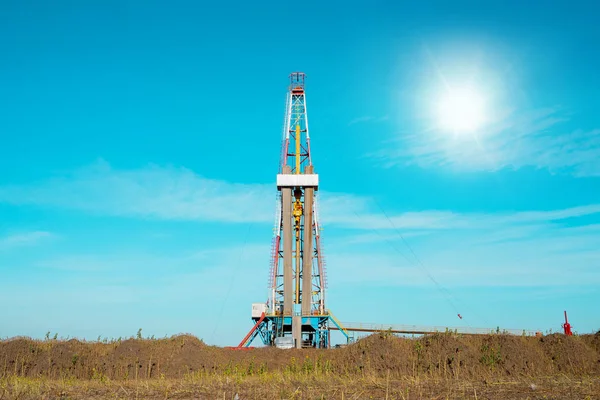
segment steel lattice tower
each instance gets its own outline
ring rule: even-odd
[[[305,90],[305,74],[300,72],[290,74],[290,84],[287,96],[279,171],[277,175],[277,191],[276,213],[269,282],[270,295],[267,303],[253,303],[253,318],[255,325],[238,347],[248,346],[256,336],[260,336],[265,345],[304,347],[329,347],[329,323],[339,324],[325,307],[325,267],[322,253],[316,193],[319,185],[319,177],[315,172],[312,162]]]
[[[293,73],[290,77],[291,81],[287,99],[279,174],[277,178],[278,195],[276,218],[272,266],[270,279],[271,295],[271,303],[275,310],[287,316],[299,312],[303,315],[321,315],[325,313],[325,290],[324,268],[320,248],[320,236],[315,192],[318,190],[318,175],[314,173],[310,149],[310,142],[304,85],[305,74],[301,73]]]

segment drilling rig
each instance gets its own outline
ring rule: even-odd
[[[277,189],[276,213],[269,279],[269,299],[264,303],[254,303],[251,308],[254,326],[237,348],[247,347],[259,335],[264,345],[286,348],[301,348],[305,347],[328,348],[330,341],[329,322],[334,323],[347,337],[347,332],[325,307],[325,267],[322,253],[316,193],[319,187],[319,178],[312,163],[305,91],[305,73],[295,72],[290,75],[290,83],[287,96],[279,171],[276,178]]]
[[[267,302],[252,304],[252,318],[254,326],[235,349],[247,349],[256,337],[260,337],[264,345],[282,348],[330,348],[330,330],[339,330],[350,344],[353,340],[348,332],[371,332],[386,331],[403,334],[423,334],[448,331],[448,327],[420,327],[413,325],[341,324],[325,306],[325,292],[326,286],[325,265],[322,249],[317,201],[317,192],[319,188],[319,178],[312,163],[305,91],[305,73],[295,72],[290,75],[290,83],[286,99],[286,107],[279,168],[276,178],[277,188],[276,214],[269,275],[269,293]],[[450,328],[450,330],[467,334],[493,334],[492,328]],[[503,332],[518,335],[536,335],[540,332],[520,330],[503,330]],[[565,311],[565,334],[571,334]]]

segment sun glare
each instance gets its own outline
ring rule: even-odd
[[[463,88],[461,89],[452,89],[447,91],[439,100],[437,110],[437,117],[441,128],[452,132],[456,134],[465,133],[472,133],[482,126],[485,121],[485,110],[483,98],[477,91],[469,88]]]

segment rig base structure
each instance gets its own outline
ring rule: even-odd
[[[246,336],[235,349],[241,349],[248,348],[255,338],[259,337],[264,345],[282,348],[330,348],[330,333],[332,329],[340,331],[346,337],[347,343],[351,340],[348,332],[342,324],[327,309],[325,314],[306,316],[299,314],[291,316],[286,316],[274,314],[269,314],[264,304],[256,303],[253,306],[253,318],[254,326]],[[299,330],[300,343],[297,343],[294,332],[295,328]],[[256,311],[260,309],[260,316]]]

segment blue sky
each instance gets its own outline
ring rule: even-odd
[[[600,330],[600,325],[600,167],[600,87],[596,4],[497,2],[427,2],[416,6],[394,2],[304,2],[301,6],[279,2],[211,4],[192,2],[42,2],[4,1],[0,3],[0,281],[0,336],[25,335],[42,338],[47,331],[86,338],[131,336],[141,327],[146,336],[190,332],[215,345],[235,345],[250,328],[250,303],[266,300],[280,138],[288,73],[299,70],[307,73],[307,98],[314,162],[321,181],[320,199],[328,277],[328,306],[341,321],[560,330],[563,310],[568,310],[575,332]],[[485,122],[472,134],[451,134],[437,125],[433,105],[448,87],[475,86],[487,105]],[[420,260],[414,259],[401,234]]]

